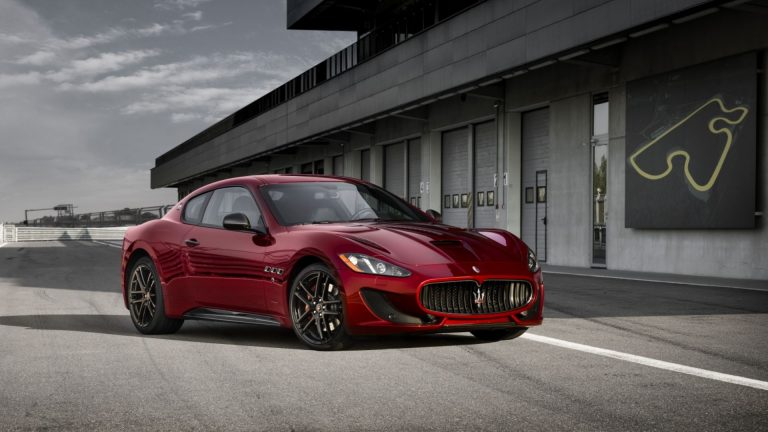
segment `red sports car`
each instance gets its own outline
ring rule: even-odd
[[[307,346],[316,349],[337,349],[346,346],[354,335],[417,332],[469,332],[483,340],[511,339],[542,322],[544,287],[541,271],[534,254],[518,237],[500,229],[462,229],[441,224],[437,212],[424,213],[386,190],[356,179],[324,176],[268,175],[227,179],[200,188],[181,201],[163,218],[128,229],[123,243],[122,274],[124,300],[136,329],[145,334],[174,333],[186,318],[290,327]]]

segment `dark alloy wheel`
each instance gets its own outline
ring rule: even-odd
[[[327,267],[321,264],[313,264],[302,270],[293,281],[290,294],[290,312],[294,331],[301,340],[313,349],[322,350],[331,350],[343,348],[349,344],[350,340],[344,324],[344,315],[341,288]]]
[[[471,331],[471,333],[477,338],[481,340],[494,342],[493,341],[507,340],[516,338],[520,336],[527,331],[527,328],[513,328],[509,329],[499,329],[479,330]]]
[[[139,332],[146,334],[163,334],[176,332],[183,325],[183,320],[165,317],[163,294],[154,264],[150,258],[142,257],[134,263],[128,275],[127,283],[129,308],[132,321]]]

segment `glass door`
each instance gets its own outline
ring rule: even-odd
[[[602,267],[606,266],[606,232],[608,185],[607,179],[608,171],[608,148],[609,136],[608,132],[609,104],[607,94],[595,96],[593,107],[592,165],[592,219],[593,223],[592,262],[593,266]]]

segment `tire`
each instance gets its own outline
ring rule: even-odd
[[[471,331],[470,333],[480,340],[492,342],[504,340],[509,340],[517,338],[526,332],[528,328],[512,328],[508,329],[501,329],[479,330]]]
[[[330,269],[325,264],[312,264],[301,270],[292,281],[289,296],[289,312],[294,332],[301,341],[309,347],[316,350],[336,350],[345,348],[351,344],[351,338],[346,330],[343,294],[341,288]]]
[[[130,271],[127,275],[126,285],[128,293],[128,304],[132,322],[139,332],[145,334],[168,334],[177,332],[183,324],[183,319],[168,318],[165,314],[163,292],[155,265],[149,257],[141,257],[131,267]]]

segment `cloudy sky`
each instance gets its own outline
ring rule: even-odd
[[[0,0],[0,221],[22,221],[25,208],[46,208],[60,203],[73,203],[78,213],[176,202],[175,189],[150,190],[149,173],[155,158],[225,116],[307,69],[353,41],[355,36],[348,33],[293,31],[285,30],[285,0]]]

